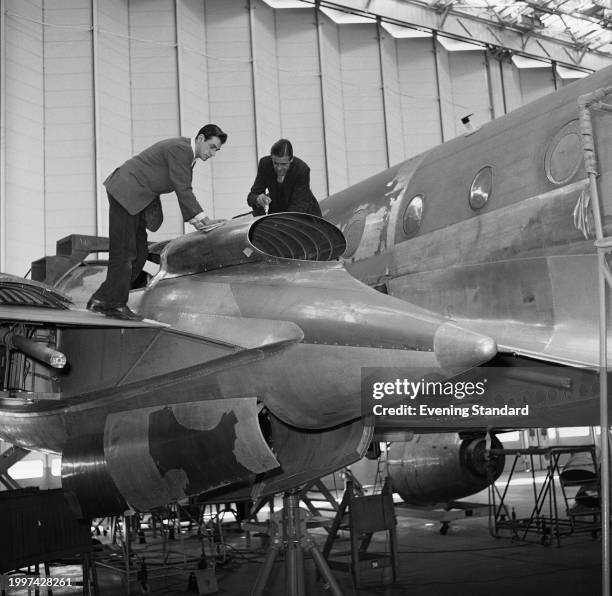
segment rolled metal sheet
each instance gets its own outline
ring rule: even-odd
[[[102,435],[81,435],[75,434],[68,441],[63,452],[61,469],[62,485],[75,515],[80,518],[87,518],[121,514],[128,509],[128,505],[117,488],[109,472],[104,452]]]
[[[264,438],[258,421],[257,400],[252,397],[187,403],[145,408],[112,414],[107,417],[104,432],[104,452],[110,474],[122,495],[137,510],[145,511],[157,506],[237,482],[254,480],[256,475],[278,468],[279,464]]]

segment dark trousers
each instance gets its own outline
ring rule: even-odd
[[[92,296],[92,299],[98,299],[110,307],[118,307],[126,304],[132,284],[142,270],[146,261],[148,250],[146,225],[144,211],[131,215],[107,192],[109,203],[109,262],[106,279]]]

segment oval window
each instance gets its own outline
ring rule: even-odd
[[[469,201],[470,207],[474,210],[478,210],[484,207],[490,198],[492,191],[492,168],[489,166],[485,166],[478,172],[474,178],[470,188]]]
[[[579,120],[574,120],[569,122],[560,129],[551,141],[547,149],[545,157],[545,168],[548,179],[555,184],[562,184],[568,182],[577,172],[583,162],[583,155],[582,146],[579,129]]]
[[[409,237],[416,235],[420,228],[423,215],[423,211],[424,203],[422,195],[416,195],[409,203],[404,211],[403,220],[403,230],[406,236]]]
[[[351,257],[356,251],[359,246],[365,227],[366,216],[367,214],[365,210],[361,209],[354,213],[344,231],[344,235],[346,240],[346,249],[343,256],[346,257]]]

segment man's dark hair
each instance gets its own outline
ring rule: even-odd
[[[212,124],[207,124],[201,128],[198,132],[196,136],[204,135],[206,141],[207,140],[215,136],[219,138],[222,144],[226,143],[227,138],[227,134],[222,131],[218,125]]]
[[[290,141],[286,139],[280,139],[273,144],[270,151],[270,154],[279,157],[286,157],[293,158],[293,150],[292,145]]]

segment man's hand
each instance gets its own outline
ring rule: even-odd
[[[199,231],[208,232],[213,230],[226,224],[229,221],[226,219],[208,219],[202,228],[198,228]]]
[[[197,230],[201,230],[205,226],[205,222],[209,220],[209,218],[205,216],[203,210],[201,212],[195,215],[192,219],[188,220],[188,223],[194,226]]]
[[[266,214],[268,213],[268,209],[271,202],[271,198],[267,195],[262,193],[257,196],[256,202],[259,207],[263,208]]]
[[[225,224],[228,221],[224,219],[213,220],[205,216],[203,212],[200,212],[190,220],[187,222],[194,226],[196,230],[206,232]]]

